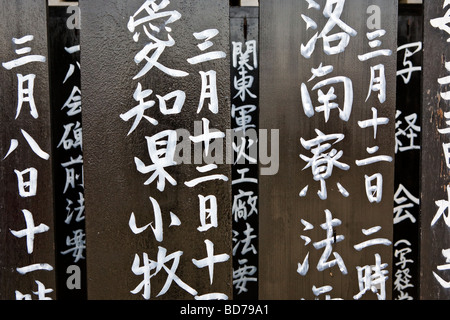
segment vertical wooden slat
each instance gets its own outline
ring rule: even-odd
[[[449,256],[447,252],[450,242],[449,224],[446,220],[448,215],[449,170],[450,166],[447,153],[449,140],[448,127],[446,114],[450,109],[449,99],[445,95],[448,90],[448,77],[450,68],[446,65],[450,60],[449,56],[448,41],[450,33],[446,24],[449,10],[448,1],[424,1],[424,29],[423,44],[424,48],[423,71],[423,106],[422,129],[421,178],[421,232],[420,295],[421,299],[449,299],[450,293],[448,282],[450,278],[450,272],[447,267]]]
[[[219,156],[221,150],[225,158],[224,139],[209,140],[196,142],[208,128],[220,130],[224,135],[230,123],[229,4],[221,0],[211,1],[173,0],[168,2],[135,0],[131,1],[80,1],[82,18],[81,47],[81,81],[82,85],[85,182],[88,291],[88,299],[187,299],[232,298],[231,176],[230,165],[219,159],[215,170],[204,165],[213,163],[201,154]],[[176,132],[177,144],[182,147],[172,159],[167,135],[157,139],[157,134]],[[135,116],[128,114],[139,104],[139,100],[155,104],[144,106],[144,116],[134,129]],[[214,60],[198,63],[189,59],[215,51]],[[211,97],[216,91],[206,85],[212,82],[213,70],[216,74],[217,106]],[[195,184],[194,179],[218,174],[218,179]],[[168,151],[158,154],[148,150],[152,139],[156,139],[156,148]],[[176,92],[181,111],[174,106],[175,98],[163,97]],[[206,91],[204,107],[199,108],[202,89]],[[210,39],[212,46],[197,46]],[[203,87],[202,74],[208,81]],[[213,258],[205,260],[208,251]],[[137,54],[147,48],[142,57]],[[206,151],[206,143],[211,143],[210,148]],[[180,278],[174,281],[173,272]],[[180,90],[186,94],[184,102]],[[172,166],[175,157],[179,163]],[[162,175],[165,171],[172,179]],[[145,71],[145,65],[153,67]],[[201,265],[214,261],[213,265]],[[152,181],[156,169],[157,177]],[[150,17],[147,21],[138,19]]]
[[[0,1],[0,64],[0,122],[1,126],[0,163],[1,192],[0,201],[0,279],[0,299],[52,299],[56,297],[55,279],[52,168],[48,54],[47,41],[47,3],[43,0],[38,1],[21,0],[17,1]]]
[[[54,178],[55,200],[55,241],[58,297],[59,300],[69,300],[86,299],[86,260],[84,184],[83,177],[82,132],[81,105],[80,62],[79,30],[73,22],[79,19],[77,7],[70,8],[65,6],[49,6],[49,60],[51,76],[51,94],[52,116]]]
[[[393,264],[393,299],[399,300],[412,299],[419,299],[420,228],[420,145],[421,131],[420,127],[421,111],[422,50],[423,22],[423,14],[422,5],[403,4],[399,6],[397,65],[397,86],[395,150],[395,174]]]
[[[232,126],[234,137],[232,175],[233,180],[232,187],[233,202],[232,207],[233,231],[233,268],[234,300],[258,300],[258,162],[258,136],[257,132],[258,128],[259,68],[258,62],[259,50],[259,39],[258,35],[259,21],[259,7],[230,7],[231,75],[231,93],[232,103],[231,110]]]
[[[394,134],[397,21],[397,1],[263,1],[260,5],[261,62],[260,71],[260,129],[279,129],[279,171],[274,175],[260,175],[260,249],[260,298],[265,299],[390,299],[392,272],[392,209],[394,170]],[[375,293],[367,289],[372,283],[362,279],[369,274],[382,277],[381,284]],[[345,50],[325,52],[326,39],[330,41],[329,49],[338,49],[339,37],[343,31],[348,39]],[[327,102],[337,103],[340,109],[332,108],[327,122],[320,106]],[[318,145],[314,139],[323,136],[325,141],[319,144],[324,148],[317,153],[317,160],[308,165]],[[327,169],[319,163],[320,158],[333,167],[332,176],[320,177]],[[383,189],[375,192],[366,189],[366,181],[373,185],[378,181]],[[373,127],[364,121],[374,119],[380,122],[375,136]],[[307,58],[307,49],[317,34],[314,52]],[[358,162],[376,156],[384,156],[369,164]],[[313,109],[308,109],[307,91],[310,95]],[[373,84],[385,94],[385,99],[374,90]],[[346,101],[353,109],[347,114],[344,108]],[[382,276],[369,266],[379,265]],[[333,25],[331,17],[338,18],[340,25]],[[327,196],[323,195],[324,187],[320,181],[326,182]],[[383,55],[366,56],[372,51]],[[327,22],[330,29],[322,34]],[[364,243],[372,245],[363,248],[359,246]],[[333,78],[330,83],[320,81]],[[339,5],[345,5],[340,13]],[[379,239],[374,242],[365,241]]]

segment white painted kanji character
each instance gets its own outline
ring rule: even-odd
[[[33,74],[23,75],[17,72],[18,86],[18,96],[17,109],[15,118],[17,119],[21,111],[24,102],[28,102],[30,109],[30,113],[34,119],[38,118],[38,113],[34,98],[34,82],[37,75]],[[25,47],[21,48],[15,49],[15,53],[21,57],[7,62],[3,62],[2,65],[5,69],[9,70],[31,63],[37,62],[42,63],[46,62],[45,56],[41,55],[32,55],[34,54],[24,55],[31,52],[31,47]],[[35,36],[31,35],[27,35],[20,38],[12,38],[12,41],[15,46],[22,45],[33,40]]]
[[[252,233],[255,229],[251,227],[251,226],[247,221],[246,223],[246,228],[243,232],[244,238],[238,241],[236,245],[233,248],[233,256],[235,256],[240,246],[240,244],[243,244],[241,251],[240,249],[240,253],[241,255],[245,255],[250,252],[257,255],[257,251],[254,244],[253,245],[252,240],[257,238],[257,235],[252,234]]]
[[[419,205],[420,204],[420,200],[414,196],[400,183],[394,195],[394,202],[397,206],[394,206],[394,224],[397,224],[401,222],[406,219],[410,219],[411,223],[415,223],[416,219],[413,214],[412,214],[406,209],[409,209]],[[402,192],[405,196],[401,196]]]
[[[80,45],[73,45],[75,46],[68,47],[64,47],[65,51],[70,54],[73,54],[77,52],[80,52]],[[69,69],[67,72],[65,77],[63,81],[63,84],[72,76],[75,70],[75,66],[72,64],[69,65]],[[78,68],[79,70],[80,68],[80,64],[77,60],[76,64]]]
[[[380,40],[375,40],[385,35],[387,31],[383,29],[379,29],[377,30],[366,33],[366,36],[369,41],[369,45],[372,49],[380,47],[382,43]],[[384,56],[388,56],[392,55],[392,50],[388,49],[379,49],[364,54],[358,55],[358,59],[363,62],[377,57]]]
[[[388,239],[384,238],[374,238],[376,239],[372,239],[364,241],[358,244],[354,245],[355,250],[360,251],[370,246],[378,245],[382,245],[389,246],[393,243]],[[362,233],[366,236],[369,236],[378,232],[381,230],[381,226],[377,226],[367,229],[362,229]]]
[[[361,267],[357,266],[359,290],[361,290],[352,297],[356,300],[360,299],[366,292],[370,291],[376,293],[378,300],[385,300],[386,296],[386,283],[388,270],[385,270],[387,266],[387,263],[381,263],[381,257],[379,254],[375,254],[375,265],[368,265]]]
[[[205,196],[201,195],[198,195],[199,201],[200,226],[196,229],[201,232],[204,232],[208,230],[213,227],[218,227],[218,212],[217,200],[216,196],[212,195]],[[209,222],[206,221],[209,219]]]
[[[136,27],[143,25],[143,30],[149,40],[143,49],[136,54],[134,60],[137,65],[144,61],[147,63],[133,79],[134,80],[142,77],[146,74],[154,67],[166,74],[173,77],[186,77],[188,73],[180,70],[172,69],[161,64],[158,60],[167,47],[171,47],[175,45],[175,41],[170,35],[171,29],[168,25],[180,19],[181,15],[177,10],[159,11],[165,9],[171,2],[167,0],[162,0],[158,3],[154,0],[146,0],[142,6],[130,17],[127,26],[129,31],[133,33],[133,40],[137,42],[140,36],[140,32],[136,31]],[[163,27],[167,34],[167,39],[162,39],[158,38],[162,33]],[[139,19],[138,16],[142,16],[141,12],[145,15]],[[154,52],[149,56],[152,51]],[[150,30],[146,27],[148,26]]]
[[[77,123],[69,123],[65,125],[64,126],[64,132],[62,137],[57,147],[58,148],[62,145],[65,150],[69,150],[69,149],[78,147],[82,150],[82,129],[81,125],[79,121],[75,122]],[[72,132],[73,138],[73,139],[69,138],[69,136]]]
[[[257,158],[250,156],[256,153],[256,143],[257,142],[252,139],[251,138],[247,139],[246,138],[241,136],[241,142],[238,146],[233,140],[232,147],[234,151],[237,155],[234,164],[245,164],[246,160],[251,164],[256,164],[257,162]],[[244,152],[248,149],[251,151],[248,153]]]
[[[358,125],[359,127],[364,129],[369,127],[373,127],[374,136],[373,134],[374,139],[378,138],[377,137],[377,130],[379,125],[387,125],[389,122],[389,118],[385,117],[378,117],[378,110],[373,107],[371,108],[372,112],[372,118],[367,120],[359,121],[358,120]]]
[[[139,82],[133,96],[134,100],[138,102],[139,104],[128,111],[124,113],[120,114],[120,118],[124,121],[129,121],[132,117],[136,117],[131,128],[128,133],[129,136],[137,127],[142,119],[144,118],[153,125],[157,125],[158,121],[151,117],[144,115],[144,112],[148,109],[154,106],[155,102],[153,100],[145,101],[143,100],[149,97],[153,91],[149,89],[145,90],[142,90],[142,86]]]
[[[422,51],[422,41],[416,41],[418,42],[409,43],[402,45],[397,48],[397,54],[403,50],[404,50],[404,57],[402,63],[404,68],[397,71],[396,75],[402,77],[404,84],[408,84],[412,76],[412,72],[420,72],[423,68],[420,66],[414,66],[412,62],[408,59],[414,55]],[[415,48],[413,51],[409,48]]]
[[[442,216],[445,223],[449,228],[450,226],[450,214],[449,210],[450,202],[450,185],[448,185],[446,189],[447,191],[447,200],[443,199],[435,201],[435,203],[438,208],[437,212],[436,213],[431,222],[431,227],[432,225],[433,227]],[[447,214],[444,213],[447,211]]]
[[[36,155],[42,159],[47,160],[51,157],[49,154],[42,150],[34,138],[24,130],[22,129],[21,128],[21,132],[23,136],[32,150]],[[7,153],[4,157],[3,160],[4,160],[18,147],[19,143],[17,139],[11,139],[10,144],[10,146]]]
[[[438,78],[438,82],[441,86],[445,86],[449,84],[450,84],[450,76],[445,76]],[[440,95],[442,99],[447,101],[450,100],[450,91],[442,91],[441,90]],[[450,72],[450,62],[445,62],[445,68],[447,72]]]
[[[159,105],[160,111],[163,115],[168,115],[179,114],[181,111],[185,101],[186,97],[186,95],[184,91],[180,90],[176,90],[174,91],[169,93],[163,96],[157,95],[156,95],[159,101]],[[168,108],[167,103],[167,101],[171,100],[171,99],[175,98],[175,100],[171,108]]]
[[[219,105],[217,89],[217,79],[216,71],[211,70],[206,72],[202,71],[199,71],[202,80],[202,84],[201,93],[198,106],[197,113],[200,113],[207,99],[209,99],[208,108],[212,113],[217,114],[219,110]]]
[[[66,239],[66,245],[70,248],[66,250],[61,252],[62,255],[65,255],[71,252],[72,252],[72,256],[74,259],[74,263],[77,263],[80,259],[84,259],[83,252],[86,248],[86,243],[84,230],[83,229],[80,229],[73,231],[73,237],[67,236]]]
[[[35,103],[34,96],[34,81],[37,75],[33,74],[24,75],[20,74],[17,74],[18,84],[18,100],[16,113],[15,120],[19,117],[24,102],[28,102],[30,109],[30,113],[33,118],[37,119],[39,115],[38,116],[38,111]]]
[[[37,193],[37,185],[38,173],[37,169],[36,169],[32,167],[22,171],[14,170],[17,176],[18,186],[19,195],[22,197],[32,197],[36,195]],[[29,178],[26,182],[24,177],[25,177],[27,174]]]
[[[73,116],[77,114],[81,113],[81,104],[82,106],[81,97],[81,93],[80,89],[76,86],[75,85],[72,89],[71,93],[68,98],[65,102],[63,106],[62,105],[61,110],[65,109],[69,109],[66,114],[69,116]]]
[[[430,20],[430,24],[434,27],[446,32],[449,36],[450,34],[450,26],[447,25],[450,23],[450,8],[449,11],[448,9],[444,15],[444,16],[431,19]],[[450,0],[444,0],[443,3],[443,9],[444,9],[450,4]],[[447,40],[447,42],[450,42],[450,36]]]
[[[369,201],[372,203],[376,202],[377,203],[381,202],[382,198],[383,188],[383,178],[382,174],[378,173],[372,175],[371,176],[365,175],[365,187],[366,195]]]
[[[37,291],[32,291],[32,293],[38,297],[38,300],[52,300],[51,298],[46,296],[46,294],[53,292],[53,289],[49,288],[50,289],[46,289],[45,285],[41,282],[37,280],[35,280],[35,284],[36,283],[38,288]],[[31,295],[32,294],[22,294],[20,291],[16,290],[15,292],[15,296],[16,300],[32,300]]]
[[[195,144],[204,144],[204,154],[206,157],[210,155],[210,145],[213,140],[219,140],[225,138],[225,133],[218,130],[210,129],[209,125],[210,121],[206,118],[202,118],[202,126],[201,133],[195,136],[190,136],[189,139]],[[228,181],[229,179],[226,175],[222,174],[212,174],[192,179],[184,183],[189,187],[194,187],[200,183],[217,180]],[[218,168],[218,165],[214,163],[210,163],[205,165],[196,167],[196,170],[201,173],[204,173],[212,171]]]
[[[402,152],[412,150],[420,150],[420,144],[414,140],[418,139],[418,135],[421,131],[421,127],[415,124],[418,119],[417,113],[413,113],[404,117],[408,125],[405,129],[400,128],[402,121],[400,120],[396,121],[395,126],[395,142],[396,140],[395,147],[395,154],[399,151]],[[404,146],[399,137],[404,136],[409,139],[409,144]],[[402,112],[398,109],[396,112],[396,119],[398,119]]]
[[[317,287],[314,285],[313,284],[312,291],[315,297],[316,296],[315,300],[319,300],[319,296],[325,294],[325,300],[344,300],[340,298],[330,298],[332,297],[328,294],[327,293],[331,292],[333,289],[333,287],[329,285],[324,286],[320,287]]]
[[[153,222],[146,225],[142,227],[136,227],[136,220],[134,212],[131,213],[129,221],[129,226],[131,230],[134,234],[139,234],[146,230],[150,225],[152,229],[155,237],[158,242],[163,242],[163,222],[160,205],[155,198],[149,197],[152,204],[154,215],[154,227]]]
[[[25,47],[21,48],[15,49],[15,54],[22,55],[18,58],[7,62],[3,62],[2,65],[4,68],[8,70],[25,65],[29,63],[38,62],[42,63],[46,62],[45,56],[41,55],[37,55],[29,54],[31,55],[22,56],[23,55],[31,52],[31,47]],[[13,45],[22,45],[35,39],[33,35],[27,35],[20,38],[12,38]]]
[[[75,159],[74,160],[71,156],[69,161],[64,163],[61,163],[61,166],[65,169],[66,175],[65,187],[64,188],[63,193],[64,195],[67,191],[70,186],[72,189],[76,188],[76,182],[80,180],[79,186],[84,187],[84,170],[82,164],[83,164],[83,160],[82,155],[80,155]],[[78,172],[79,169],[82,172]]]
[[[17,267],[16,270],[19,274],[24,275],[32,272],[39,271],[49,271],[47,272],[53,271],[53,267],[50,264],[46,263],[34,263],[34,264],[23,266],[25,267]]]
[[[251,277],[257,272],[257,267],[252,265],[248,266],[245,264],[249,261],[246,259],[238,259],[239,267],[233,270],[233,285],[236,290],[238,295],[244,292],[248,292],[247,286],[248,282],[257,282],[259,278],[255,277]]]
[[[252,123],[252,117],[251,113],[255,111],[257,109],[256,105],[245,105],[237,106],[233,104],[232,103],[231,116],[235,121],[237,125],[238,126],[232,130],[237,131],[242,131],[245,133],[247,128],[256,128],[256,125]]]
[[[342,76],[337,76],[324,79],[313,86],[312,91],[318,90],[318,101],[321,105],[314,107],[311,96],[305,83],[301,83],[301,96],[303,109],[306,116],[311,117],[314,115],[314,111],[324,113],[325,123],[329,120],[331,110],[336,109],[339,111],[339,118],[344,121],[348,121],[351,115],[353,102],[353,85],[350,78]],[[309,82],[318,77],[325,77],[333,71],[333,66],[329,65],[325,66],[321,63],[318,68],[312,68],[311,71],[313,75],[308,81]],[[342,108],[335,102],[337,98],[335,84],[342,84],[344,89],[344,100]],[[321,89],[328,86],[331,86],[325,94]]]
[[[84,212],[85,208],[84,203],[84,195],[81,191],[78,194],[78,201],[77,199],[78,206],[72,210],[71,206],[73,203],[73,201],[67,198],[66,199],[67,206],[66,207],[66,213],[67,211],[66,219],[63,221],[67,224],[70,224],[74,213],[77,213],[75,219],[76,222],[79,222],[85,219]]]
[[[258,183],[258,179],[253,177],[247,177],[244,175],[250,171],[250,169],[248,168],[237,169],[237,173],[240,174],[240,177],[232,180],[232,185],[234,185],[242,183]]]
[[[313,243],[314,248],[317,249],[325,248],[321,256],[317,265],[317,270],[322,271],[337,265],[342,273],[344,275],[348,273],[344,261],[339,253],[333,251],[333,245],[344,240],[346,238],[342,235],[334,235],[334,228],[340,226],[343,222],[339,219],[332,217],[332,213],[327,208],[325,211],[326,220],[325,223],[321,224],[321,228],[326,231],[326,239]],[[331,255],[332,252],[335,259],[330,261],[328,260]]]
[[[450,270],[450,249],[443,249],[441,252],[443,256],[446,260],[446,264],[444,264],[436,267],[440,271]],[[440,276],[435,272],[433,270],[433,275],[440,285],[445,289],[449,289],[450,287],[450,281],[446,281]]]
[[[239,193],[233,195],[232,214],[234,221],[239,222],[237,221],[241,219],[245,220],[254,214],[258,214],[257,205],[258,196],[254,195],[254,191],[248,191],[238,190]]]
[[[258,67],[257,56],[257,47],[256,40],[250,40],[245,42],[246,49],[247,50],[243,51],[243,43],[233,41],[232,44],[232,64],[234,68],[237,68],[239,76],[234,76],[233,81],[234,88],[237,92],[233,99],[239,97],[243,103],[246,99],[247,95],[252,98],[256,98],[257,96],[251,92],[252,87],[254,82],[254,78],[252,75],[248,75],[248,71],[252,71]],[[252,64],[250,61],[250,57],[252,57]]]
[[[374,156],[363,159],[356,160],[355,162],[357,166],[364,166],[378,162],[392,162],[393,160],[394,159],[390,156],[384,155],[377,155],[379,156]],[[369,147],[365,149],[370,156],[379,150],[379,146],[375,146],[373,147]]]
[[[386,100],[386,84],[385,69],[384,64],[378,64],[370,67],[370,72],[371,78],[368,92],[369,91],[365,101],[367,102],[367,101],[371,95],[371,92],[379,92],[378,95],[378,99],[380,103],[384,103]]]

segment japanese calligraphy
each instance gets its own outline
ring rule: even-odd
[[[393,155],[380,142],[393,125],[390,113],[382,106],[391,99],[389,82],[392,74],[385,65],[392,60],[392,49],[382,41],[390,35],[384,28],[380,7],[370,1],[356,4],[367,19],[360,24],[349,16],[356,14],[353,1],[337,0],[302,0],[300,17],[301,35],[299,64],[302,65],[298,90],[297,112],[301,115],[302,134],[297,141],[298,154],[301,165],[301,178],[296,180],[299,204],[304,202],[306,210],[297,217],[304,229],[298,233],[300,243],[304,244],[298,256],[297,274],[304,278],[309,278],[311,273],[320,273],[321,282],[312,284],[312,299],[332,299],[333,285],[326,280],[338,276],[344,279],[350,274],[358,275],[357,289],[350,298],[359,299],[374,292],[377,299],[386,299],[388,264],[382,261],[387,258],[383,249],[369,260],[353,265],[351,259],[358,259],[359,253],[369,247],[391,247],[392,241],[387,237],[375,237],[369,240],[365,239],[359,243],[352,243],[345,233],[350,224],[357,223],[367,214],[376,215],[371,207],[384,205],[383,196],[384,169],[393,165]],[[405,126],[398,123],[408,141],[400,140],[403,136],[398,135],[400,149],[416,142],[414,135],[417,129],[412,115]],[[343,203],[361,201],[360,207],[368,212],[353,213],[359,218],[353,218],[352,213],[333,209],[332,205],[339,199]],[[409,202],[401,193],[396,198],[399,204],[398,216],[406,215]],[[366,228],[358,225],[364,236],[370,236],[380,231],[381,227]],[[405,67],[410,67],[409,58],[416,52],[413,47],[403,48],[406,52]],[[358,72],[348,69],[347,64],[357,66],[366,76],[362,82]],[[324,237],[317,239],[317,227],[324,231]],[[341,252],[347,246],[352,247],[353,253]],[[414,67],[400,74],[409,77],[408,72],[415,72]],[[359,153],[352,161],[350,153]],[[316,220],[322,216],[325,211],[325,220]],[[315,250],[320,250],[319,256]]]
[[[221,113],[221,74],[215,70],[215,62],[225,59],[228,54],[220,47],[221,31],[213,26],[189,31],[189,43],[194,48],[188,57],[183,57],[177,67],[173,67],[173,61],[164,59],[177,51],[184,55],[177,36],[185,21],[191,19],[168,0],[146,0],[128,19],[127,28],[130,33],[130,40],[143,47],[134,55],[134,62],[140,69],[132,78],[134,91],[131,106],[118,115],[123,122],[130,122],[126,137],[145,142],[145,154],[131,156],[136,172],[142,175],[142,185],[149,191],[148,195],[151,217],[145,217],[144,212],[129,212],[128,227],[136,237],[151,230],[157,246],[150,246],[143,252],[136,252],[131,265],[131,272],[142,281],[130,291],[133,295],[141,293],[144,299],[152,299],[166,294],[176,285],[197,299],[228,299],[227,295],[219,292],[202,292],[190,285],[178,271],[188,264],[201,275],[205,269],[208,275],[204,282],[211,287],[214,283],[215,265],[227,262],[231,257],[226,253],[218,252],[214,245],[215,239],[210,237],[214,229],[221,228],[219,213],[223,204],[213,191],[206,193],[203,188],[211,183],[225,183],[230,179],[219,167],[217,162],[210,161],[226,134],[214,128],[214,123],[210,116]],[[197,226],[193,231],[201,236],[206,247],[206,256],[187,256],[184,249],[189,243],[179,243],[179,249],[169,252],[167,246],[176,232],[186,232],[185,212],[180,213],[167,207],[171,203],[164,200],[164,194],[175,190],[189,192],[193,199],[182,199],[192,205],[190,209],[197,214]],[[177,116],[185,117],[185,112],[190,112],[193,96],[197,96],[195,110],[202,118],[193,121],[194,133],[176,127],[168,119]],[[193,149],[195,175],[180,179],[178,167],[191,163],[179,157],[180,149],[190,157]],[[171,89],[162,93],[159,83],[150,88],[148,79],[158,79],[162,71],[163,77],[158,82],[170,83]],[[152,293],[153,279],[165,276],[166,280],[159,292]],[[188,88],[181,89],[183,79],[196,84]],[[184,137],[182,149],[177,142]],[[166,216],[170,222],[165,224]],[[173,198],[173,203],[180,201]],[[143,130],[150,133],[142,134]]]
[[[17,248],[24,248],[14,253],[15,257],[21,257],[21,250],[24,254],[22,260],[21,265],[11,266],[11,270],[15,270],[20,277],[31,276],[30,283],[38,285],[33,297],[39,299],[51,299],[47,294],[53,292],[52,288],[47,288],[43,281],[38,281],[39,270],[53,272],[52,261],[44,261],[37,263],[32,263],[43,248],[35,248],[36,239],[45,238],[48,242],[48,237],[43,237],[49,233],[53,225],[46,221],[48,217],[42,215],[37,204],[42,202],[41,194],[47,192],[43,185],[47,179],[43,164],[50,164],[50,151],[47,143],[43,139],[47,133],[42,124],[46,119],[46,110],[40,99],[36,90],[40,85],[40,81],[46,81],[39,70],[39,66],[47,65],[47,57],[38,53],[34,47],[38,42],[33,34],[24,34],[10,39],[15,56],[10,60],[6,57],[2,57],[1,66],[12,81],[11,91],[15,93],[16,106],[5,102],[4,107],[5,115],[10,113],[12,117],[11,128],[8,132],[14,136],[4,136],[4,141],[9,141],[9,146],[1,158],[5,183],[11,178],[17,182],[15,192],[22,201],[12,208],[10,204],[3,204],[3,215],[16,217],[11,220],[5,219],[4,228],[8,230],[17,242]],[[16,299],[32,300],[32,295],[17,290],[13,293]],[[26,159],[26,163],[20,163],[17,159]],[[45,117],[40,117],[42,110]],[[36,132],[43,132],[38,136]],[[31,287],[25,290],[32,291]],[[41,205],[45,205],[45,199]]]
[[[235,299],[252,299],[257,297],[258,285],[258,244],[258,177],[257,173],[259,157],[257,153],[258,146],[261,142],[257,131],[258,89],[258,52],[259,48],[256,34],[250,33],[243,35],[239,32],[237,37],[232,31],[232,64],[231,68],[232,84],[231,96],[232,100],[231,112],[233,136],[232,146],[234,162],[232,166],[232,187],[233,249],[233,283]],[[234,19],[240,23],[238,28],[252,20],[246,19]]]

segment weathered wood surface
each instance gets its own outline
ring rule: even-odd
[[[260,231],[259,235],[260,257],[260,299],[320,299],[331,298],[354,299],[391,299],[392,262],[394,163],[395,98],[397,29],[397,1],[346,1],[341,13],[338,8],[345,1],[312,1],[310,7],[307,1],[262,1],[260,5],[260,129],[279,129],[279,171],[274,175],[260,175]],[[315,169],[322,167],[320,173],[326,173],[323,163],[315,162],[308,166],[317,145],[305,149],[324,133],[322,157],[328,165],[333,159],[343,164],[334,163],[331,177],[313,179]],[[371,284],[362,277],[374,271],[369,266],[380,265],[381,284],[375,293],[366,289]],[[345,94],[343,77],[348,77],[352,82],[353,98],[351,113],[346,113],[344,107],[351,97]],[[340,109],[331,108],[328,122],[319,107],[324,103],[337,103]],[[311,56],[301,51],[302,45],[307,49],[316,32],[318,38]],[[382,189],[366,191],[366,181],[373,177],[372,185],[382,181]],[[380,121],[375,137],[374,126],[364,127],[365,121],[376,118]],[[363,165],[358,161],[381,155],[383,161]],[[340,40],[349,40],[344,52],[333,54]],[[306,90],[302,91],[302,83],[309,92],[314,109],[304,108],[307,104]],[[382,75],[386,83],[378,82],[385,97],[372,90]],[[358,245],[372,239],[381,239],[376,244],[361,249]],[[386,30],[385,34],[380,33],[369,40],[367,34],[381,29]],[[369,57],[365,54],[383,49],[382,55]],[[312,74],[312,68],[318,69],[322,67],[333,66],[322,70],[325,73]],[[340,23],[337,27],[327,17],[333,16]],[[325,201],[324,191],[320,180],[326,182],[327,194]],[[330,54],[323,52],[328,39]],[[334,77],[335,83],[319,82]],[[369,41],[380,40],[370,48]],[[336,7],[329,7],[325,4],[335,3]],[[325,28],[335,28],[323,33]],[[314,229],[307,228],[309,222]]]

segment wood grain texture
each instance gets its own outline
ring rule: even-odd
[[[133,41],[133,33],[127,30],[127,22],[145,1],[81,1],[82,22],[81,45],[83,52],[81,56],[82,71],[84,156],[85,160],[86,225],[88,252],[88,299],[142,299],[143,289],[135,294],[130,293],[144,280],[143,276],[134,274],[131,269],[137,255],[142,266],[145,253],[151,261],[156,261],[159,247],[167,248],[167,255],[182,251],[176,275],[201,295],[216,292],[232,297],[232,260],[214,264],[214,277],[211,285],[207,267],[198,269],[191,260],[206,258],[205,239],[214,242],[214,254],[231,254],[231,176],[230,165],[222,164],[212,173],[227,175],[228,181],[209,181],[190,189],[183,183],[206,174],[197,173],[196,167],[203,164],[194,163],[194,144],[189,141],[192,162],[167,168],[167,172],[178,182],[175,186],[167,182],[163,192],[157,189],[156,182],[144,186],[151,173],[144,175],[137,171],[134,158],[139,158],[147,165],[151,164],[145,137],[150,137],[164,130],[186,129],[192,135],[201,134],[194,131],[196,122],[201,124],[203,117],[209,119],[211,127],[225,132],[230,126],[229,5],[220,0],[209,2],[176,0],[160,12],[175,10],[182,14],[180,19],[168,25],[175,44],[165,48],[158,60],[162,65],[189,73],[186,77],[177,78],[169,76],[155,67],[142,78],[133,80],[146,62],[137,65],[133,58],[149,42],[141,24],[136,30],[141,32],[139,41]],[[145,114],[160,121],[156,127],[143,119],[135,131],[128,135],[134,118],[127,122],[119,117],[137,104],[133,97],[139,81],[143,90],[149,89],[154,91],[148,98],[157,102]],[[197,113],[202,85],[199,71],[216,70],[220,113],[212,114],[206,104],[201,112]],[[226,52],[226,58],[190,66],[187,59],[202,53],[197,46],[202,40],[196,40],[192,33],[217,28],[220,33],[211,40],[214,45],[205,52],[220,50]],[[169,275],[162,268],[151,279],[151,299],[194,299],[193,295],[172,281],[169,292],[158,297]],[[197,230],[200,225],[199,195],[215,195],[218,203],[218,226],[203,233]],[[135,214],[137,227],[144,226],[155,220],[151,197],[157,201],[161,209],[163,224],[163,242],[157,242],[150,227],[140,234],[134,234],[128,225],[131,214]],[[163,116],[159,110],[157,95],[163,96],[175,90],[184,90],[186,98],[180,114]],[[181,225],[169,227],[171,211],[181,220]],[[159,38],[168,39],[168,32],[162,29],[161,35],[153,32]],[[153,22],[163,28],[166,18]],[[171,267],[175,260],[169,260],[166,267]],[[147,16],[143,10],[138,17]]]
[[[392,241],[392,205],[394,174],[394,163],[382,162],[360,167],[355,164],[355,160],[368,158],[367,147],[379,146],[378,154],[394,156],[395,77],[396,63],[397,1],[345,1],[345,6],[340,19],[356,31],[357,35],[351,38],[344,52],[336,55],[324,55],[321,38],[317,41],[314,54],[308,60],[300,54],[301,43],[306,45],[316,32],[320,33],[327,21],[323,14],[325,1],[315,1],[321,5],[321,10],[309,9],[307,1],[263,1],[260,5],[261,64],[260,129],[279,129],[279,172],[275,175],[260,176],[260,247],[265,249],[260,251],[260,298],[289,300],[314,299],[313,286],[318,288],[328,285],[333,288],[328,294],[332,298],[352,299],[359,293],[357,267],[375,264],[375,253],[380,254],[383,263],[387,263],[387,270],[391,276],[392,246],[379,245],[356,251],[354,246],[371,238],[378,237]],[[311,77],[311,69],[321,65],[333,65],[333,72],[326,77],[345,76],[352,80],[353,92],[353,107],[349,121],[341,120],[336,109],[331,111],[329,121],[325,123],[323,113],[315,112],[311,119],[306,116],[302,106],[301,84],[305,83],[310,90],[321,78],[308,81]],[[346,138],[332,147],[344,151],[340,161],[351,166],[348,171],[334,168],[332,176],[326,180],[328,195],[326,200],[319,199],[317,193],[321,184],[313,179],[311,167],[305,168],[307,164],[299,155],[313,156],[301,144],[300,139],[310,140],[318,136],[315,128],[326,134],[344,134]],[[325,248],[315,249],[312,244],[327,238],[327,232],[321,228],[327,208],[342,223],[333,230],[337,236],[343,235],[345,240],[331,244],[332,250],[341,256],[348,272],[345,276],[336,265],[323,271],[316,269]],[[381,39],[383,49],[389,49],[394,53],[387,57],[380,57],[361,62],[357,56],[371,51],[366,36],[368,31],[366,21],[371,16],[365,12],[370,5],[377,5],[380,9],[381,28],[388,32]],[[385,102],[380,104],[374,91],[366,102],[371,81],[370,67],[380,63],[384,64],[387,93]],[[369,203],[365,188],[365,175],[370,176],[380,172],[383,177],[383,194],[381,203]],[[372,128],[361,129],[357,123],[372,117],[372,106],[377,108],[379,117],[387,117],[389,121],[388,125],[379,126],[376,140]],[[310,268],[305,277],[297,273],[298,263],[303,264],[308,254]],[[317,30],[307,29],[302,13],[317,22]],[[361,231],[379,225],[382,230],[367,238]],[[344,91],[341,84],[334,89],[342,108]],[[386,298],[390,300],[391,292],[390,277],[386,282]],[[338,190],[338,182],[351,194],[346,198]],[[306,220],[315,227],[311,230],[306,230],[300,219]],[[378,299],[374,293],[366,293],[360,299]],[[298,195],[308,184],[309,188],[305,198]],[[309,237],[312,241],[307,247],[301,235]],[[342,31],[337,26],[329,34]],[[313,103],[317,103],[317,96],[312,94]],[[332,253],[327,261],[335,260]]]
[[[55,280],[55,271],[40,270],[21,275],[16,269],[39,263],[45,263],[54,268],[54,244],[53,223],[54,219],[53,202],[53,189],[50,111],[49,77],[47,27],[47,4],[45,0],[35,1],[21,0],[19,1],[0,1],[0,19],[1,23],[0,34],[0,106],[1,141],[0,148],[0,178],[2,182],[0,201],[0,267],[0,299],[12,300],[16,298],[15,290],[34,299],[38,299],[37,295],[31,292],[38,292],[38,281],[43,284],[43,288],[50,290],[45,296],[54,299],[56,295]],[[33,242],[33,251],[28,254],[27,237],[17,238],[10,232],[24,230],[29,226],[25,223],[24,209],[31,212],[35,227],[43,224],[50,228],[48,231],[36,234]],[[19,195],[19,177],[14,170],[24,172],[23,177],[24,182],[30,181],[30,174],[24,171],[33,167],[37,173],[37,191],[24,198]],[[3,64],[21,57],[15,50],[28,47],[32,50],[25,55],[39,55],[45,57],[45,62],[30,62],[8,70]],[[26,93],[19,90],[19,74],[25,76],[35,74],[33,91]],[[40,157],[32,150],[21,130],[29,134],[43,151],[49,156],[48,160]],[[21,105],[21,111],[17,113],[21,95],[34,100],[37,112],[37,119],[32,115],[30,103],[25,99]],[[21,44],[13,44],[13,37],[18,39],[31,34],[33,39]],[[6,157],[14,138],[18,143],[17,148]],[[31,81],[24,81],[23,89],[30,88]],[[30,191],[29,187],[24,189]]]

